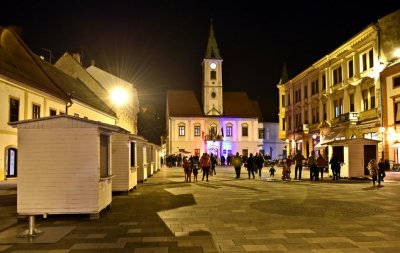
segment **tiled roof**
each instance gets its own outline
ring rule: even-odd
[[[199,102],[193,91],[187,90],[181,90],[175,91],[167,91],[167,108],[169,116],[194,117],[205,116],[203,112]],[[261,119],[261,114],[259,106],[257,101],[253,101],[249,99],[246,92],[223,92],[223,116],[230,117],[257,118]]]
[[[197,99],[194,92],[189,90],[168,90],[167,93],[167,109],[169,116],[204,116],[203,112]]]
[[[115,116],[115,113],[100,99],[92,92],[80,81],[67,75],[42,59],[31,51],[20,38],[11,31],[0,27],[0,74],[6,77],[20,82],[24,84],[59,98],[66,102],[70,101],[69,93],[72,99],[76,99],[84,103],[109,114]]]

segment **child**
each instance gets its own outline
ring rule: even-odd
[[[193,177],[193,182],[197,182],[198,168],[198,163],[194,162],[193,165],[193,173],[194,179]]]
[[[269,171],[270,173],[270,178],[274,178],[274,174],[276,170],[275,171],[274,165],[272,162],[271,167]]]
[[[368,167],[369,167],[370,174],[372,178],[373,186],[375,186],[375,182],[377,181],[378,171],[378,167],[375,160],[373,158],[369,163]]]

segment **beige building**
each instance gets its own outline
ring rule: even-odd
[[[312,150],[319,150],[329,157],[335,152],[343,162],[342,171],[342,177],[363,176],[363,170],[356,167],[362,166],[365,170],[368,160],[382,157],[382,145],[378,144],[384,139],[380,129],[383,125],[383,103],[381,72],[387,65],[395,59],[394,51],[400,44],[400,34],[398,30],[400,23],[400,9],[380,19],[375,23],[368,25],[364,29],[333,51],[328,53],[319,60],[292,78],[288,78],[285,69],[278,85],[279,93],[279,122],[280,126],[279,137],[286,141],[288,153],[293,155],[296,150],[301,150],[304,155],[309,155]]]

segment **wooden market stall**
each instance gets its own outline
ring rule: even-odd
[[[148,175],[147,170],[148,165],[147,156],[147,140],[143,139],[138,139],[136,143],[137,143],[137,178],[138,182],[143,182],[146,180],[147,180]]]
[[[116,126],[77,117],[65,115],[54,116],[8,123],[12,126],[18,128],[18,140],[19,154],[18,158],[19,170],[17,193],[17,214],[22,215],[72,214],[90,214],[92,218],[98,218],[101,211],[111,204],[112,198],[112,141],[113,133],[129,134],[126,130]]]
[[[369,161],[372,159],[377,159],[378,155],[378,150],[377,146],[380,141],[368,139],[357,138],[355,139],[336,140],[327,143],[329,148],[329,152],[330,156],[334,153],[338,154],[339,159],[342,163],[341,170],[341,177],[348,178],[362,178],[368,175],[368,170],[367,166]]]

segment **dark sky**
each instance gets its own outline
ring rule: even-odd
[[[207,0],[197,1],[184,0],[158,1],[136,1],[132,0],[94,1],[73,0],[65,1],[23,1],[15,0],[1,3],[0,25],[4,27],[12,26],[18,29],[18,33],[26,43],[35,53],[49,58],[49,53],[43,48],[52,50],[53,62],[65,52],[83,52],[84,65],[88,66],[93,58],[99,67],[133,83],[138,90],[140,104],[149,109],[139,116],[146,121],[139,126],[139,133],[155,142],[159,142],[160,133],[165,130],[165,90],[170,89],[190,89],[200,93],[201,85],[201,63],[204,58],[209,31],[210,19],[213,18],[216,38],[223,61],[223,86],[225,91],[247,91],[251,99],[259,100],[265,121],[278,121],[278,92],[276,86],[280,78],[283,62],[287,63],[289,77],[292,77],[349,39],[368,25],[375,22],[380,18],[400,8],[400,1],[391,0],[369,1],[281,1],[274,3],[270,1],[211,1]]]

